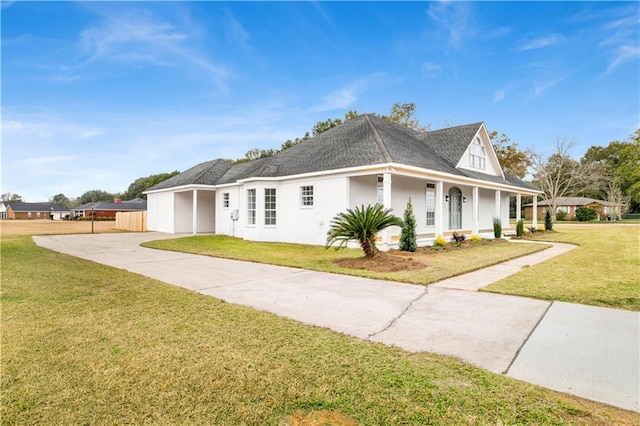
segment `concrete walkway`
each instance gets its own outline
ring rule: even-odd
[[[358,337],[414,351],[425,351],[454,356],[490,371],[634,411],[640,411],[640,313],[479,292],[475,290],[517,272],[525,265],[532,265],[572,249],[572,245],[554,244],[553,248],[488,268],[443,281],[427,287],[194,255],[148,249],[139,246],[140,242],[177,237],[169,234],[151,233],[37,236],[33,239],[40,246],[150,277],[204,294]]]

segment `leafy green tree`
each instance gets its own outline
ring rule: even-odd
[[[404,212],[404,223],[402,227],[399,243],[399,249],[403,251],[415,252],[417,248],[416,231],[416,221],[411,201],[411,198],[409,198],[406,208]]]
[[[58,194],[57,194],[50,199],[50,203],[51,202],[57,205],[70,208],[71,206],[72,208],[72,204],[71,200],[62,193]]]
[[[129,185],[126,191],[122,195],[122,199],[129,200],[137,198],[141,198],[146,199],[146,195],[143,192],[155,185],[180,173],[177,170],[169,173],[163,173],[150,175],[146,177],[141,177],[137,179]]]
[[[344,122],[339,118],[333,119],[329,119],[322,121],[317,122],[315,126],[313,127],[312,132],[314,136],[322,133],[332,128],[342,124]]]
[[[389,116],[381,116],[393,122],[406,126],[418,131],[423,132],[427,131],[430,125],[424,126],[421,125],[415,115],[417,108],[416,104],[412,102],[406,103],[393,103]]]
[[[0,197],[1,201],[8,202],[23,202],[23,200],[22,196],[18,194],[14,194],[10,192],[4,192]]]
[[[80,205],[88,203],[93,201],[98,202],[98,201],[109,202],[113,202],[114,198],[118,198],[114,194],[104,191],[100,190],[90,190],[78,197],[78,202]]]
[[[628,198],[631,211],[640,211],[640,129],[637,129],[625,142],[611,141],[607,147],[595,146],[590,147],[581,159],[581,163],[591,163],[602,166],[605,182],[603,186],[593,191],[584,193],[583,195],[615,202],[622,201]]]
[[[504,171],[510,175],[521,179],[525,177],[528,169],[533,163],[525,151],[518,150],[517,143],[511,141],[507,135],[503,134],[498,135],[498,131],[492,131],[489,136],[494,149],[498,158],[500,165]]]
[[[375,257],[377,250],[375,243],[376,234],[382,230],[390,226],[402,226],[403,223],[401,219],[391,214],[391,209],[386,209],[378,203],[373,206],[369,205],[365,208],[364,204],[361,208],[350,209],[335,216],[331,221],[331,227],[327,234],[327,239],[326,248],[338,243],[336,249],[338,249],[346,246],[350,240],[357,240],[361,246],[367,258],[371,258]]]

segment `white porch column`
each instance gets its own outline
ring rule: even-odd
[[[499,190],[495,190],[495,200],[494,213],[494,217],[499,218],[501,218],[501,191]]]
[[[472,187],[472,235],[479,235],[479,214],[478,216],[479,208],[479,190],[477,186]]]
[[[436,236],[443,236],[444,228],[444,187],[442,181],[437,181],[436,183],[435,204],[436,202],[435,211],[435,232]]]
[[[383,205],[385,209],[391,208],[392,192],[391,194],[392,186],[392,182],[391,173],[383,173]],[[390,227],[388,227],[382,231],[382,238],[383,248],[388,251],[388,246],[391,242],[391,231]]]
[[[521,219],[521,195],[522,194],[518,193],[516,195],[516,221],[522,220]]]
[[[197,218],[198,202],[197,204],[198,196],[198,190],[194,188],[193,192],[192,209],[192,234],[195,235],[197,234]]]
[[[534,195],[533,198],[533,202],[532,225],[535,228],[537,228],[537,195]]]

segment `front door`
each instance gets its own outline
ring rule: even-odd
[[[453,230],[462,228],[461,219],[462,195],[461,190],[456,187],[452,187],[449,191],[449,228]]]

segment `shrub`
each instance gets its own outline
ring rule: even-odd
[[[551,231],[553,227],[553,224],[552,217],[550,209],[547,209],[546,212],[545,216],[544,227],[545,231]]]
[[[438,248],[443,247],[447,245],[447,241],[441,236],[439,236],[435,238],[433,245],[434,248]]]
[[[567,212],[563,211],[558,211],[556,214],[556,220],[558,221],[562,221],[566,220]]]
[[[575,215],[577,220],[580,221],[591,221],[596,219],[597,217],[597,213],[595,209],[586,207],[580,207],[576,209]]]
[[[479,235],[475,235],[475,234],[470,236],[469,241],[475,243],[479,242],[483,240]]]
[[[415,252],[417,248],[416,231],[416,220],[414,215],[412,206],[411,202],[411,198],[409,198],[406,208],[404,212],[404,224],[402,228],[399,243],[399,249],[403,251]]]
[[[494,216],[493,221],[494,237],[497,238],[501,238],[502,234],[502,226],[501,219]]]
[[[516,226],[516,234],[518,237],[522,237],[524,234],[524,221],[525,220],[521,219],[517,221]]]
[[[375,244],[376,233],[390,226],[403,226],[403,221],[399,218],[391,214],[391,209],[385,209],[380,203],[373,206],[362,206],[361,208],[355,207],[337,215],[331,220],[330,228],[327,234],[327,241],[325,249],[337,243],[336,250],[346,246],[350,240],[355,240],[359,242],[367,258],[373,258],[377,252]]]

